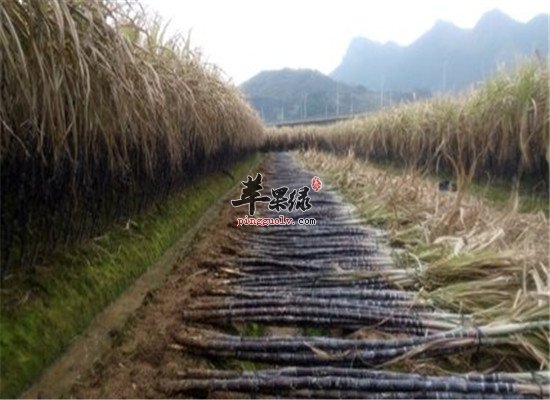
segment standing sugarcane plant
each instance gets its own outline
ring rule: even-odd
[[[225,82],[216,68],[206,63],[184,38],[164,39],[162,24],[156,20],[148,20],[139,6],[116,2],[63,0],[0,2],[0,97],[1,221],[1,276],[25,267],[28,273],[32,266],[61,245],[74,243],[98,234],[113,222],[125,219],[164,200],[168,195],[181,190],[193,179],[208,170],[222,169],[245,153],[256,149],[262,139],[262,126],[258,117],[235,87]]]

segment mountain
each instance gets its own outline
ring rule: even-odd
[[[327,116],[340,115],[369,111],[379,108],[383,99],[384,106],[391,102],[406,101],[410,100],[417,96],[426,98],[430,93],[420,92],[415,94],[409,93],[387,92],[381,97],[380,92],[368,90],[360,85],[349,85],[335,80],[315,70],[307,69],[285,69],[271,71],[263,71],[242,84],[240,87],[250,102],[265,121],[269,123]]]
[[[525,23],[519,23],[496,9],[483,15],[473,29],[462,29],[448,22],[439,21],[427,32],[410,45],[405,47],[392,43],[380,44],[364,38],[353,38],[341,63],[329,76],[349,84],[359,84],[371,89],[380,89],[408,91],[422,89],[433,91],[460,90],[472,83],[484,79],[496,70],[498,65],[514,63],[519,57],[533,55],[537,52],[543,56],[548,54],[548,15],[542,14]]]

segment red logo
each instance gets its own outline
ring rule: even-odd
[[[311,182],[311,186],[314,191],[317,192],[322,188],[322,183],[319,177],[315,176],[312,180]]]

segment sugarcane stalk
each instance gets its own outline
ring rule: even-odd
[[[248,265],[240,265],[238,269],[249,274],[258,276],[279,274],[283,272],[327,272],[335,269],[335,265],[340,271],[358,271],[371,270],[379,267],[359,258],[355,258],[350,260],[340,261],[328,259],[318,259],[305,261],[303,260],[281,261],[278,263],[271,263],[264,265],[259,265],[255,263]]]
[[[335,271],[334,269],[330,270],[310,272],[286,272],[282,273],[279,270],[277,273],[257,275],[245,269],[241,270],[248,273],[246,277],[233,279],[232,283],[241,286],[246,286],[270,283],[280,284],[289,283],[287,282],[293,283],[307,279],[319,281],[324,281],[357,280],[355,279],[367,280],[372,277],[377,279],[380,273],[383,273],[383,269],[379,268],[377,273],[369,277],[362,276],[367,272],[355,270],[345,270]]]
[[[478,400],[481,396],[477,393],[472,393],[432,391],[402,392],[370,392],[350,390],[326,390],[303,389],[291,392],[292,398],[300,398],[317,399],[321,398],[340,399],[423,399],[430,398],[443,400],[444,399],[467,399]],[[519,395],[513,394],[485,394],[481,397],[484,399],[517,399]]]
[[[296,253],[289,252],[288,250],[279,250],[270,246],[263,246],[254,249],[254,252],[250,252],[249,254],[259,258],[260,256],[270,258],[281,258],[290,257],[309,258],[315,256],[326,256],[331,257],[338,254],[342,254],[346,256],[360,254],[358,255],[372,256],[377,250],[375,245],[361,242],[359,243],[343,243],[339,246],[335,246],[334,243],[319,245],[313,248],[309,247],[306,249],[300,249],[300,251]],[[281,246],[281,243],[277,242],[277,247]]]
[[[171,394],[193,390],[241,392],[254,393],[279,393],[283,391],[290,391],[314,388],[318,390],[350,390],[372,392],[427,392],[427,398],[430,392],[447,392],[510,395],[522,393],[538,395],[542,389],[535,385],[528,385],[522,384],[518,385],[506,382],[477,382],[455,377],[434,379],[433,377],[399,379],[379,378],[356,378],[344,376],[300,376],[296,377],[276,375],[268,377],[261,377],[253,376],[223,379],[185,379],[164,381],[161,386],[164,391]],[[543,388],[543,394],[548,394],[548,388]]]
[[[330,226],[329,225],[323,226],[317,225],[315,231],[315,238],[326,238],[335,237],[340,238],[344,237],[361,236],[368,238],[372,236],[368,232],[360,227],[348,227],[345,225],[339,224],[335,229],[334,225]],[[265,230],[260,234],[265,238],[275,239],[281,237],[288,238],[289,234],[288,229],[282,230],[278,232],[273,229]],[[299,230],[297,229],[292,231],[291,236],[301,241],[304,239],[311,239],[312,234],[310,230]]]
[[[316,238],[316,240],[309,243],[308,249],[321,249],[333,247],[347,246],[352,245],[363,246],[366,248],[372,248],[376,250],[378,246],[368,239],[371,239],[365,235],[360,235],[353,238],[348,238],[344,239],[340,238],[333,238],[329,240],[325,240],[322,238]],[[266,239],[257,235],[252,237],[246,236],[247,244],[254,249],[261,249],[265,247],[270,247],[275,244],[280,247],[295,246],[300,245],[301,241],[293,237],[287,238],[281,238],[275,241],[272,239]],[[244,237],[235,242],[241,244]]]
[[[270,364],[297,365],[306,365],[310,366],[315,365],[366,365],[370,366],[382,363],[407,353],[411,348],[404,347],[400,348],[383,349],[374,351],[370,350],[364,351],[350,351],[343,353],[338,353],[314,352],[310,350],[309,353],[301,352],[277,352],[273,353],[265,352],[253,352],[222,350],[214,350],[206,348],[197,349],[201,354],[205,354],[219,358],[235,358],[241,360]]]
[[[327,299],[311,297],[297,296],[290,296],[288,297],[282,297],[278,298],[274,297],[254,299],[235,300],[231,299],[208,301],[197,301],[189,306],[189,310],[223,308],[229,308],[233,309],[240,308],[263,307],[272,306],[312,306],[334,308],[350,308],[373,309],[384,307],[393,309],[397,311],[403,311],[411,309],[425,309],[424,305],[409,301],[393,300],[359,300],[337,299]]]
[[[221,370],[189,369],[178,373],[178,377],[191,378],[210,378],[233,377],[267,377],[276,375],[281,376],[290,376],[294,377],[303,376],[336,376],[360,378],[401,379],[411,379],[409,378],[421,379],[426,377],[426,375],[373,369],[326,366],[314,367],[306,367],[293,366],[274,369],[266,369],[251,371]],[[482,382],[501,382],[516,383],[517,379],[521,378],[525,379],[535,376],[545,376],[550,380],[550,372],[546,371],[537,371],[533,373],[497,373],[481,374],[477,373],[461,374],[456,374],[448,376],[430,376],[433,380],[453,378],[465,379],[469,381]]]
[[[269,259],[258,257],[244,257],[239,260],[239,264],[244,268],[250,267],[252,268],[265,267],[269,268],[273,267],[290,268],[288,269],[299,268],[307,268],[313,270],[324,270],[334,265],[346,265],[360,267],[367,269],[377,268],[392,265],[391,261],[386,258],[377,259],[373,257],[357,256],[342,256],[338,257],[328,257],[324,260],[298,259],[285,260],[287,259]]]
[[[408,347],[373,350],[352,350],[341,353],[329,353],[314,349],[307,352],[277,352],[273,353],[256,351],[252,352],[244,351],[216,350],[205,348],[194,348],[198,353],[219,358],[233,358],[241,360],[271,364],[298,365],[310,366],[317,365],[338,365],[369,366],[367,367],[379,366],[384,363],[405,358],[431,358],[437,356],[445,356],[475,349],[475,346],[468,346],[458,343],[452,346],[436,348],[430,348],[420,351],[413,352],[414,348]]]
[[[355,320],[340,318],[327,318],[305,315],[301,316],[287,315],[280,315],[276,316],[266,315],[251,316],[250,317],[242,316],[235,318],[230,318],[212,319],[206,320],[201,318],[195,321],[207,321],[212,324],[225,325],[232,323],[244,323],[253,322],[275,326],[297,326],[336,327],[340,327],[352,330],[360,329],[365,327],[365,323],[359,323]],[[406,333],[414,335],[425,335],[427,331],[423,326],[391,326],[387,321],[384,323],[373,324],[369,327],[382,331],[392,333]]]
[[[217,350],[246,351],[288,352],[309,351],[316,349],[323,351],[340,352],[411,347],[430,344],[440,347],[450,345],[457,346],[478,345],[478,336],[469,334],[469,332],[448,332],[422,337],[414,337],[403,339],[381,340],[332,338],[326,337],[306,337],[302,336],[294,337],[244,337],[220,334],[216,332],[201,330],[181,333],[175,333],[171,336],[177,343],[187,346]],[[509,340],[506,338],[484,338],[484,345],[494,345]]]
[[[377,365],[398,359],[409,358],[428,358],[438,356],[445,356],[471,350],[477,350],[477,344],[474,338],[468,338],[460,340],[435,343],[424,346],[404,346],[391,348],[371,349],[346,349],[328,352],[319,348],[311,347],[289,352],[278,349],[262,348],[244,350],[234,343],[219,343],[215,346],[208,342],[210,346],[206,346],[195,341],[187,341],[186,345],[198,352],[219,358],[235,358],[243,360],[265,363],[293,365],[365,365],[370,366]],[[488,340],[485,346],[495,345],[507,341],[504,339]]]
[[[302,296],[320,298],[378,299],[387,300],[416,301],[417,293],[408,291],[402,291],[386,289],[387,290],[376,290],[360,288],[346,287],[335,287],[333,288],[295,288],[291,291],[271,292],[253,292],[246,289],[229,288],[225,289],[216,289],[207,291],[208,294],[220,296],[226,296],[252,298],[275,298],[297,296]]]
[[[340,282],[321,281],[313,282],[309,281],[299,282],[294,282],[290,281],[284,284],[248,286],[244,290],[259,292],[267,292],[292,291],[296,288],[310,289],[311,288],[332,288],[336,287],[345,288],[368,289],[379,289],[383,290],[388,289],[393,286],[391,284],[382,280],[376,280],[373,279],[369,280],[352,280]],[[220,281],[220,283],[224,283],[227,285],[232,285],[231,279],[226,281]]]
[[[379,323],[386,325],[407,326],[424,327],[438,329],[453,329],[457,327],[457,323],[450,322],[452,315],[442,314],[425,314],[423,318],[412,316],[408,313],[382,308],[361,309],[347,308],[330,308],[318,306],[281,306],[265,307],[233,308],[229,306],[223,309],[187,310],[183,312],[184,318],[192,320],[216,320],[235,321],[254,320],[255,317],[302,316],[318,317],[338,320],[344,319],[358,323],[364,323],[368,324]],[[414,313],[418,316],[422,313]]]

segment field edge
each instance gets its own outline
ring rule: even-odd
[[[105,245],[97,252],[90,251],[90,247],[99,246],[94,239],[77,246],[59,259],[64,274],[57,270],[48,290],[22,305],[19,310],[7,313],[3,303],[0,318],[1,375],[0,396],[4,398],[18,396],[31,397],[41,395],[35,390],[45,373],[58,363],[62,364],[63,353],[80,345],[81,340],[87,340],[99,349],[108,350],[102,342],[112,341],[112,334],[122,327],[129,316],[142,302],[153,287],[161,283],[175,261],[189,246],[200,229],[221,205],[228,192],[234,189],[239,180],[230,177],[241,177],[259,163],[263,157],[258,152],[226,171],[213,173],[187,187],[184,192],[170,197],[164,205],[128,221],[135,227],[135,234],[128,233],[128,227],[115,226],[99,238],[109,238],[110,245]],[[123,311],[116,312],[117,317],[110,321],[109,330],[104,324],[104,314],[117,308],[116,303],[133,290],[131,302],[123,301]],[[63,369],[65,373],[74,376],[78,369],[73,366]],[[69,377],[59,375],[56,385],[61,386]],[[84,349],[85,358],[98,356],[89,349]]]

